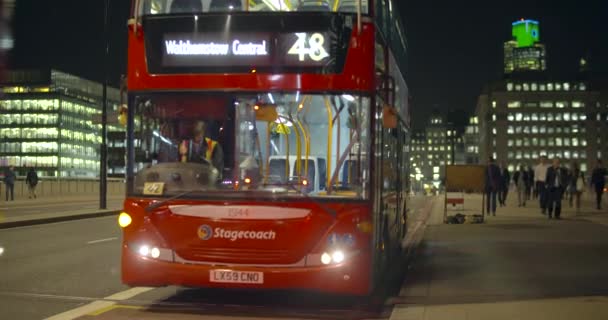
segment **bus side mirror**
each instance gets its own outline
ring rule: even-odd
[[[388,129],[392,129],[397,127],[397,120],[398,122],[396,110],[392,106],[384,105],[383,110],[382,117],[383,127]]]

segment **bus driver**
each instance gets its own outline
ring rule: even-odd
[[[184,140],[180,145],[179,152],[181,162],[204,162],[205,160],[213,165],[221,175],[223,171],[224,162],[222,149],[218,142],[206,136],[207,124],[205,121],[196,121],[193,130],[193,139]]]

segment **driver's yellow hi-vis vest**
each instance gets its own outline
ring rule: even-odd
[[[209,161],[211,163],[212,159],[213,152],[218,142],[209,138],[205,138],[205,142],[207,143],[207,146],[205,154],[205,159]],[[188,160],[188,155],[190,152],[185,153],[187,154],[182,154],[181,158],[181,162],[187,162]],[[189,139],[188,148],[192,147],[191,146],[193,141]]]

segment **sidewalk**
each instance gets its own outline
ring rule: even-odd
[[[584,198],[582,210],[577,214],[576,210],[569,208],[567,200],[563,204],[562,220],[551,220],[541,214],[537,200],[528,202],[526,207],[518,207],[515,194],[510,192],[506,207],[499,207],[496,216],[487,217],[484,224],[442,224],[443,210],[443,199],[433,208],[430,219],[431,223],[426,230],[419,250],[409,270],[392,314],[390,320],[421,320],[528,319],[532,320],[587,319],[608,319],[608,255],[602,253],[608,251],[608,210],[599,211],[594,208],[592,198],[588,195]],[[474,200],[467,195],[465,204]],[[480,208],[480,203],[467,208]]]
[[[0,201],[0,229],[72,220],[104,216],[114,215],[118,213],[122,207],[124,196],[108,196],[106,204],[106,209],[99,209],[99,197],[89,196],[75,196],[45,197],[34,199],[21,199],[13,201]]]

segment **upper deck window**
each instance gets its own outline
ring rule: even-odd
[[[323,12],[340,12],[357,13],[357,0],[142,0],[140,3],[140,12],[144,15],[167,14],[199,13],[218,12],[234,12],[289,11],[295,11],[300,12],[304,11]],[[361,4],[361,11],[364,15],[368,13],[368,0],[363,0]]]

